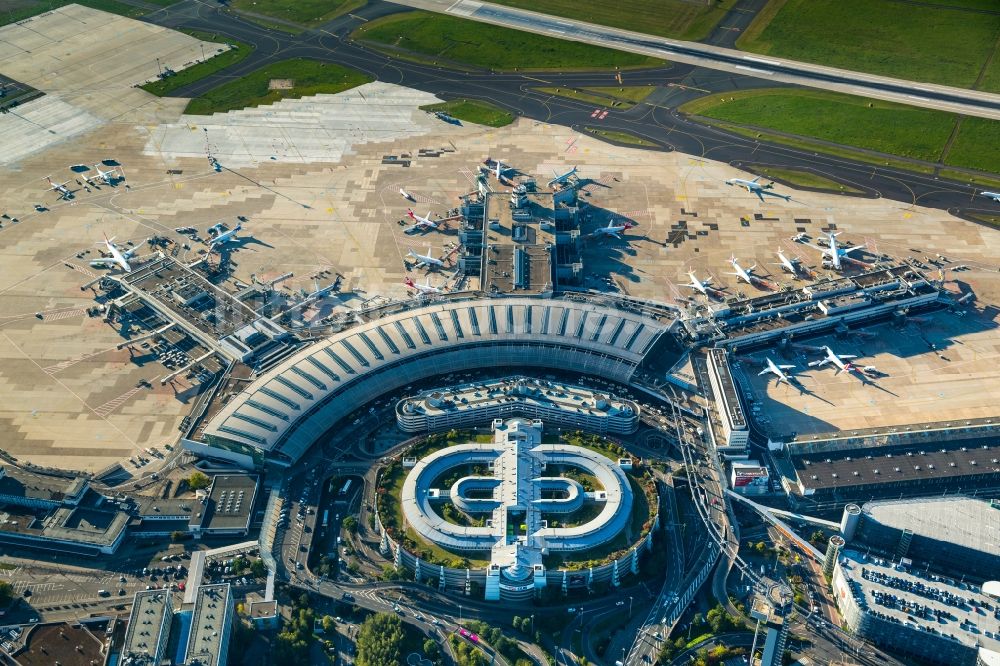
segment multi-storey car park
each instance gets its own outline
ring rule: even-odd
[[[536,379],[524,376],[516,376],[433,389],[401,399],[395,407],[397,425],[405,432],[430,432],[456,428],[476,427],[510,415],[519,415],[569,428],[601,434],[627,435],[635,432],[639,424],[640,408],[636,402],[553,379]]]
[[[954,666],[975,666],[979,664],[996,664],[1000,658],[1000,602],[978,587],[933,574],[927,569],[907,566],[907,561],[881,559],[851,550],[842,550],[833,569],[833,588],[836,601],[846,624],[859,636],[900,653],[914,656],[926,661]]]

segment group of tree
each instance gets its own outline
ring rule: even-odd
[[[449,638],[455,658],[456,666],[486,666],[488,661],[484,653],[476,647],[452,634]]]
[[[267,574],[266,566],[262,559],[256,558],[252,560],[244,556],[236,557],[231,565],[233,574],[240,576],[248,573],[256,578],[264,578]]]
[[[299,666],[305,663],[309,663],[309,655],[311,643],[314,639],[313,628],[315,617],[308,595],[304,593],[293,599],[290,618],[279,633],[276,640],[273,653],[274,663],[280,666]]]
[[[385,613],[377,613],[368,617],[361,625],[356,643],[357,651],[355,662],[358,666],[396,666],[403,663],[402,646],[405,636],[401,620],[395,614]]]
[[[505,636],[500,628],[491,626],[479,621],[467,621],[465,627],[477,634],[511,662],[515,662],[523,654],[518,645],[517,641]],[[528,622],[528,631],[530,631],[531,617],[521,618],[517,617],[515,627],[519,629],[524,626],[524,620]]]

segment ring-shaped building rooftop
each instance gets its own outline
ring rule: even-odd
[[[354,325],[298,352],[253,381],[246,389],[231,398],[205,427],[205,439],[209,443],[263,454],[270,462],[285,465],[294,463],[330,428],[364,403],[428,377],[483,368],[524,368],[566,370],[594,375],[627,384],[642,361],[673,320],[663,320],[650,315],[587,299],[513,297],[501,299],[457,298],[411,308]]]

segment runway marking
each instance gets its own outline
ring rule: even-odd
[[[134,388],[94,409],[95,413],[102,418],[106,418],[137,393],[141,391],[143,387],[139,386]]]

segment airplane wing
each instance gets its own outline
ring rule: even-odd
[[[838,246],[838,247],[845,255],[858,250],[864,249],[865,246],[861,245],[857,245],[848,247]]]
[[[757,190],[750,190],[750,188],[747,189],[752,192],[763,202],[765,201],[761,191]]]
[[[809,362],[808,365],[810,367],[821,367],[829,363],[831,359],[821,359],[823,360]]]
[[[838,355],[841,360],[858,358],[858,356],[856,355]]]
[[[769,373],[773,373],[773,371],[771,368],[767,367],[758,373],[758,376],[762,376]]]
[[[792,369],[796,366],[793,365],[778,365],[777,367],[783,370],[787,370]]]

